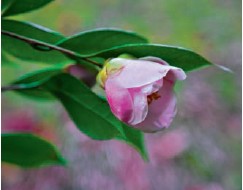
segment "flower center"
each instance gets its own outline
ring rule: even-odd
[[[160,98],[161,97],[158,93],[158,92],[159,91],[155,92],[147,96],[147,101],[149,106],[151,104],[153,100],[156,100]]]

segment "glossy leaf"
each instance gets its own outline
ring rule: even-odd
[[[7,52],[16,58],[33,63],[37,62],[38,63],[43,63],[58,64],[60,63],[65,64],[74,62],[81,65],[90,70],[97,71],[97,66],[90,62],[81,58],[84,58],[80,55],[67,49],[60,48],[55,45],[51,44],[51,42],[56,42],[58,39],[63,38],[60,34],[53,32],[49,32],[48,29],[41,31],[41,27],[37,28],[37,32],[30,33],[30,31],[25,34],[25,30],[20,30],[20,28],[15,30],[10,27],[10,31],[3,30],[2,36],[2,46],[3,50]],[[67,52],[74,56],[66,56]],[[33,37],[38,39],[33,39],[29,37]],[[25,51],[19,51],[20,49]],[[27,25],[33,27],[35,26]],[[26,36],[22,36],[22,34],[25,35]],[[40,40],[44,39],[44,41]],[[96,58],[92,58],[91,60]],[[35,30],[34,28],[31,29]],[[65,51],[66,53],[62,52]],[[7,29],[9,28],[5,27]]]
[[[123,132],[121,128],[121,124],[115,117],[111,112],[109,107],[107,103],[94,94],[89,88],[85,86],[82,82],[68,74],[61,74],[51,78],[51,79],[41,86],[53,94],[63,105],[71,118],[79,129],[84,133],[90,137],[97,140],[104,140],[111,139],[118,135],[119,133]]]
[[[12,62],[10,57],[12,56],[10,55],[5,51],[2,50],[1,53],[1,60],[2,66],[7,65],[12,65]]]
[[[14,15],[31,11],[39,8],[49,3],[54,0],[21,0],[2,0],[2,16],[9,16]]]
[[[144,144],[143,133],[135,129],[124,124],[120,121],[112,114],[108,105],[106,101],[97,96],[92,92],[83,84],[75,78],[67,74],[59,74],[60,70],[53,68],[52,69],[48,68],[48,69],[27,74],[16,81],[14,84],[20,84],[24,89],[19,90],[17,91],[23,93],[26,95],[30,95],[39,97],[47,94],[50,92],[57,98],[61,101],[64,106],[72,119],[80,130],[90,137],[94,139],[101,140],[111,139],[116,137],[120,140],[124,141],[136,149],[142,156],[146,161],[148,158],[147,153]]]
[[[55,50],[41,50],[42,47],[32,47],[30,44],[20,40],[4,35],[2,35],[2,46],[3,50],[14,56],[19,59],[32,63],[39,62],[37,63],[50,64],[69,63],[70,59],[68,58],[63,54],[59,51]]]
[[[135,129],[124,124],[115,117],[112,113],[108,104],[105,100],[101,99],[87,88],[87,87],[78,80],[70,75],[64,74],[59,75],[55,76],[48,81],[42,86],[51,92],[56,97],[60,100],[74,122],[81,131],[90,137],[97,140],[106,140],[114,138],[124,141],[136,149],[146,161],[148,157],[144,143],[143,133]]]
[[[33,41],[41,42],[46,43],[50,43],[51,45],[64,38],[62,35],[49,29],[45,28],[41,26],[29,23],[17,21],[7,20],[2,20],[2,31],[12,34],[19,37],[27,40],[23,41],[19,39],[14,38],[11,36],[2,33],[2,49],[12,55],[18,58],[29,62],[48,63],[56,64],[59,63],[70,62],[70,59],[68,58],[60,52],[55,50],[51,50],[48,48],[40,46],[34,46]]]
[[[98,29],[82,32],[80,33],[63,40],[63,41],[59,42],[58,46],[71,50],[83,55],[96,53],[104,50],[112,48],[117,46],[131,44],[136,44],[147,43],[147,40],[143,37],[138,35],[138,34],[128,31],[121,30],[115,29],[103,28],[105,29]]]
[[[28,73],[22,76],[13,83],[16,84],[24,84],[22,85],[28,84],[26,85],[33,83],[39,82],[45,80],[47,80],[54,75],[55,75],[62,72],[62,68],[58,68],[59,67],[55,68],[49,68],[41,70],[33,71],[35,72]]]
[[[1,3],[1,13],[2,11],[1,16],[5,10],[9,8],[13,0],[2,0]]]
[[[142,57],[151,56],[158,57],[168,62],[170,65],[182,68],[185,71],[189,71],[203,67],[208,66],[213,64],[211,63],[204,58],[198,54],[190,50],[178,47],[164,45],[150,44],[134,44],[132,45],[126,45],[109,49],[99,53],[95,53],[88,55],[83,55],[86,56],[99,56],[107,59],[109,58],[116,57],[124,53],[130,54],[134,56],[139,58]]]
[[[6,19],[2,20],[2,30],[14,33],[22,36],[49,43],[53,44],[56,43],[61,40],[65,39],[65,37],[61,34],[48,28],[29,22],[25,22],[21,21],[9,20]]]
[[[10,134],[2,134],[1,140],[2,156],[2,161],[18,165],[24,167],[34,167],[46,165],[64,165],[65,161],[61,155],[57,150],[55,146],[43,139],[39,137],[32,134],[24,133],[14,133]]]
[[[17,92],[32,98],[45,99],[53,99],[53,96],[47,91],[37,87],[45,81],[46,81],[52,77],[53,76],[61,73],[62,71],[63,73],[63,68],[56,67],[54,68],[49,68],[28,73],[24,75],[11,84],[13,85],[17,85],[20,87],[22,87],[23,88],[15,91]]]

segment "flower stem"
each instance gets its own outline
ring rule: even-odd
[[[41,51],[45,51],[56,50],[63,53],[63,54],[76,57],[83,60],[93,64],[97,66],[102,67],[102,64],[96,62],[87,58],[83,57],[76,53],[67,49],[47,43],[32,39],[26,37],[10,32],[2,30],[1,33],[4,35],[20,40],[25,42],[29,44],[36,49],[40,50]]]
[[[1,87],[1,92],[3,92],[11,90],[16,90],[23,89],[23,87],[19,85],[8,85],[10,86],[5,86]]]

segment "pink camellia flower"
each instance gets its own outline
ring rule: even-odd
[[[125,123],[146,132],[153,132],[158,131],[170,125],[176,113],[176,98],[174,94],[173,89],[176,80],[184,80],[186,76],[185,72],[179,68],[171,66],[167,63],[159,58],[153,57],[143,57],[145,58],[135,59],[115,58],[107,61],[104,67],[97,76],[97,80],[105,90],[106,96],[111,110],[116,117]]]

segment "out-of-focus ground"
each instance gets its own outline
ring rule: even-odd
[[[52,102],[36,101],[11,92],[2,93],[2,132],[21,130],[33,132],[55,143],[69,162],[68,166],[64,167],[55,166],[37,169],[25,169],[2,163],[2,190],[82,190],[132,190],[136,189],[143,190],[236,190],[241,189],[241,0],[199,0],[195,1],[159,0],[150,1],[144,0],[131,1],[127,0],[104,0],[100,1],[92,0],[59,0],[38,11],[15,17],[15,19],[31,21],[61,32],[66,35],[71,35],[80,31],[100,27],[116,27],[134,31],[148,37],[151,42],[181,46],[192,49],[217,64],[226,66],[232,70],[234,74],[225,72],[215,67],[211,67],[188,74],[188,78],[177,85],[176,90],[178,101],[178,114],[170,128],[158,133],[146,135],[146,142],[150,157],[150,161],[146,163],[140,157],[137,152],[125,144],[114,140],[110,141],[95,141],[88,138],[78,131],[68,117],[61,105],[56,101]],[[2,85],[29,71],[47,66],[23,63],[2,64]]]

